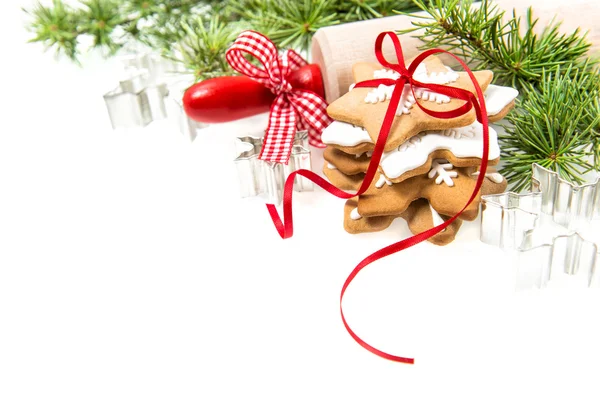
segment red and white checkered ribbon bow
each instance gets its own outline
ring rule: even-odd
[[[296,131],[308,130],[310,144],[319,147],[324,147],[320,137],[322,130],[332,122],[326,112],[327,102],[316,93],[306,90],[294,88],[285,78],[293,71],[307,64],[305,60],[293,50],[288,50],[279,55],[276,46],[266,37],[256,31],[243,31],[226,53],[226,59],[232,68],[269,88],[276,96],[270,111],[269,122],[259,160],[288,164],[289,159]],[[251,55],[262,64],[262,68],[255,66],[244,57],[244,53]]]

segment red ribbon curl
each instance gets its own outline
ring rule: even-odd
[[[489,152],[489,135],[488,120],[483,93],[473,73],[461,59],[441,49],[431,49],[417,56],[407,69],[406,67],[400,42],[396,34],[392,32],[384,32],[378,35],[375,44],[375,53],[380,64],[395,71],[401,75],[398,79],[375,79],[358,83],[354,87],[376,87],[381,84],[395,86],[382,124],[364,180],[356,193],[348,193],[339,189],[312,171],[303,169],[293,172],[285,181],[283,201],[283,223],[274,204],[267,204],[268,211],[279,234],[283,239],[290,238],[293,234],[293,223],[292,200],[294,180],[297,175],[307,178],[328,192],[342,199],[349,199],[362,194],[369,188],[377,171],[405,84],[409,84],[415,99],[414,88],[423,88],[458,99],[466,101],[463,105],[452,110],[442,112],[430,110],[417,102],[418,106],[426,113],[437,118],[454,118],[465,114],[475,107],[477,119],[483,126],[483,141],[482,162],[474,190],[464,207],[455,215],[443,223],[417,235],[407,238],[383,248],[366,257],[351,272],[343,285],[340,296],[340,312],[344,326],[355,341],[369,351],[381,357],[392,361],[413,364],[415,359],[390,354],[377,349],[363,340],[351,329],[344,316],[342,305],[344,295],[348,287],[361,270],[373,262],[408,248],[432,237],[445,229],[458,218],[475,199],[483,183],[487,169]],[[448,54],[458,61],[465,70],[474,85],[477,96],[467,90],[442,85],[422,83],[414,79],[413,75],[420,63],[430,56],[439,53]],[[382,51],[382,44],[386,36],[391,37],[399,63],[391,63],[386,60]]]

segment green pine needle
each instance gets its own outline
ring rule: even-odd
[[[337,0],[333,6],[337,14],[346,22],[365,20],[393,15],[394,11],[399,11],[403,10],[414,9],[414,6],[411,0],[396,1],[392,0]]]
[[[507,116],[507,120],[511,125],[506,128],[506,134],[500,136],[502,147],[502,158],[505,162],[502,171],[514,190],[519,191],[528,187],[531,175],[531,164],[535,162],[560,174],[564,179],[579,184],[583,182],[581,175],[595,166],[588,161],[591,151],[589,137],[592,130],[600,121],[600,114],[594,111],[594,104],[598,98],[598,81],[597,77],[571,67],[564,71],[558,70],[543,75],[539,88],[530,85],[523,88],[523,98],[519,100],[517,109]]]
[[[58,54],[64,54],[75,61],[77,54],[77,38],[79,34],[76,28],[76,23],[73,17],[74,13],[72,8],[64,4],[62,0],[53,0],[53,6],[49,7],[45,6],[38,2],[31,11],[23,10],[32,17],[33,21],[28,28],[36,35],[29,41],[43,43],[48,48],[55,48]]]
[[[244,29],[243,25],[222,22],[218,17],[213,17],[207,24],[199,18],[188,23],[182,23],[182,28],[185,33],[184,38],[178,43],[177,48],[180,53],[180,58],[189,70],[191,70],[198,79],[204,79],[218,76],[235,74],[225,59],[225,52],[234,39]]]
[[[570,34],[560,34],[560,23],[552,22],[538,35],[533,31],[539,20],[533,17],[533,10],[529,8],[524,19],[513,14],[509,17],[489,0],[482,0],[478,8],[474,7],[472,0],[414,0],[415,4],[428,15],[413,23],[414,28],[398,32],[401,34],[418,32],[418,36],[425,44],[424,48],[445,47],[459,54],[471,64],[481,69],[492,69],[495,74],[495,81],[501,84],[513,86],[519,89],[528,83],[539,84],[545,71],[571,65],[580,68],[586,64],[586,54],[591,45],[580,31],[576,30]]]
[[[250,21],[256,30],[266,35],[280,47],[292,47],[308,53],[314,32],[319,28],[337,24],[339,20],[333,8],[333,0],[264,0],[258,8],[247,12],[243,14],[244,19]]]

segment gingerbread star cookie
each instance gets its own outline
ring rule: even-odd
[[[375,88],[355,88],[328,106],[327,112],[333,119],[354,125],[364,127],[373,143],[377,140],[388,106],[393,86],[382,86]],[[427,130],[437,130],[469,125],[475,121],[476,117],[473,109],[464,115],[458,117],[445,119],[434,118],[422,111],[416,104],[417,99],[413,96],[408,85],[405,85],[400,103],[385,147],[385,151],[390,151],[422,131]],[[474,92],[473,84],[465,72],[457,72],[447,69],[438,58],[431,57],[420,65],[420,70],[415,71],[415,79],[427,82],[456,87]],[[417,89],[414,94],[432,110],[440,112],[450,111],[463,105],[465,101],[452,98],[423,89]],[[394,77],[395,72],[383,69],[379,64],[361,64],[354,65],[354,74],[356,82],[375,78]],[[494,74],[490,71],[475,71],[474,76],[484,92],[491,81]]]

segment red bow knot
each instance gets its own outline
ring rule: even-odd
[[[321,140],[321,131],[332,122],[326,112],[327,104],[323,98],[311,91],[295,88],[285,79],[289,74],[307,64],[299,54],[292,50],[288,50],[279,55],[276,46],[268,38],[257,32],[251,31],[245,31],[240,34],[226,53],[226,59],[232,68],[269,88],[276,96],[270,110],[269,123],[265,134],[265,138],[259,160],[288,164],[296,130],[308,130],[310,144],[314,146],[323,147]],[[263,68],[253,65],[243,55],[248,54],[256,58]]]

